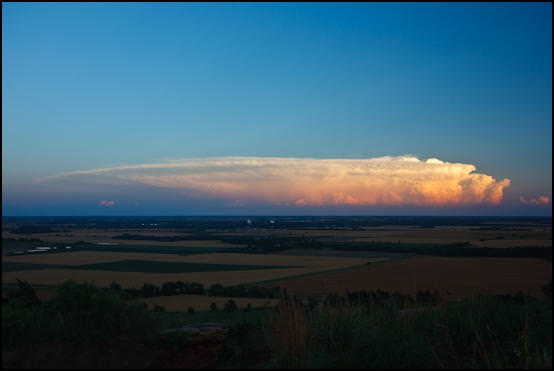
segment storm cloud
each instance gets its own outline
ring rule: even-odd
[[[445,162],[435,158],[421,160],[414,156],[402,156],[359,159],[332,159],[257,157],[229,157],[190,159],[154,164],[145,164],[76,171],[35,179],[39,182],[53,182],[62,181],[67,184],[99,183],[122,187],[129,184],[140,184],[162,189],[176,189],[189,196],[199,196],[222,200],[232,204],[252,202],[296,206],[361,205],[390,205],[447,206],[478,204],[499,204],[503,198],[503,190],[511,184],[509,178],[498,181],[490,175],[476,172],[476,167],[471,164]]]

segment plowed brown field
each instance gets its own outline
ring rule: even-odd
[[[496,294],[515,293],[520,290],[534,296],[540,295],[542,286],[552,279],[552,264],[544,260],[531,258],[485,258],[463,257],[450,258],[436,257],[416,257],[408,259],[398,260],[362,268],[331,272],[272,282],[266,286],[276,285],[287,288],[290,293],[301,295],[317,295],[325,293],[342,293],[346,290],[373,290],[380,289],[414,295],[419,290],[437,290],[447,297],[455,298],[480,294]]]

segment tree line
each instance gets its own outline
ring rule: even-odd
[[[542,247],[536,246],[500,248],[474,247],[468,242],[453,243],[444,245],[399,243],[387,242],[372,242],[368,243],[345,244],[335,248],[338,250],[371,251],[420,254],[450,257],[451,256],[457,256],[496,257],[531,257],[552,259],[552,247]]]
[[[145,282],[141,288],[130,288],[122,289],[118,283],[114,282],[106,289],[125,292],[129,298],[144,298],[160,296],[187,295],[202,295],[247,298],[280,298],[280,287],[276,287],[268,288],[256,285],[247,287],[243,285],[229,286],[224,286],[220,284],[212,284],[207,290],[202,283],[192,282],[174,281],[176,282],[165,282],[160,286]]]

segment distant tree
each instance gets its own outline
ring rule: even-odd
[[[141,296],[146,297],[160,296],[159,295],[160,292],[159,287],[158,287],[152,284],[145,283],[142,287],[140,291],[141,292]]]
[[[212,302],[210,306],[210,309],[213,311],[217,311],[217,306],[215,302]]]
[[[141,292],[139,289],[133,288],[127,288],[123,290],[125,294],[126,297],[130,299],[134,299],[139,297],[141,296]]]
[[[238,308],[234,300],[230,299],[225,303],[225,310],[228,312],[233,312],[237,310]]]
[[[186,285],[188,294],[203,295],[205,294],[205,290],[202,283],[194,282],[188,283],[188,282],[184,285]]]
[[[264,293],[262,289],[258,286],[252,286],[247,289],[247,297],[258,298],[263,297]]]
[[[179,288],[176,282],[165,282],[162,286],[160,294],[164,296],[177,295],[178,293]]]
[[[209,289],[209,291],[210,295],[215,296],[223,296],[225,295],[225,291],[224,287],[220,284],[212,284]]]
[[[230,296],[235,297],[245,297],[247,296],[247,292],[244,286],[242,285],[238,285],[236,286],[232,286],[228,288],[231,291],[227,294]]]

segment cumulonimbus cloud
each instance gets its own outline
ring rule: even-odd
[[[537,198],[533,198],[527,199],[524,196],[520,196],[520,201],[522,204],[529,205],[548,205],[550,201],[549,197],[544,195]]]
[[[445,162],[435,158],[421,160],[413,156],[386,157],[354,159],[272,158],[250,157],[233,157],[180,160],[161,164],[146,164],[77,171],[39,179],[40,182],[63,177],[66,181],[77,177],[81,182],[94,179],[103,183],[138,183],[160,188],[180,189],[190,194],[197,194],[236,203],[260,201],[272,204],[307,206],[344,205],[432,205],[499,204],[503,197],[503,191],[510,183],[509,178],[498,181],[489,175],[475,172],[476,167],[471,164]]]

